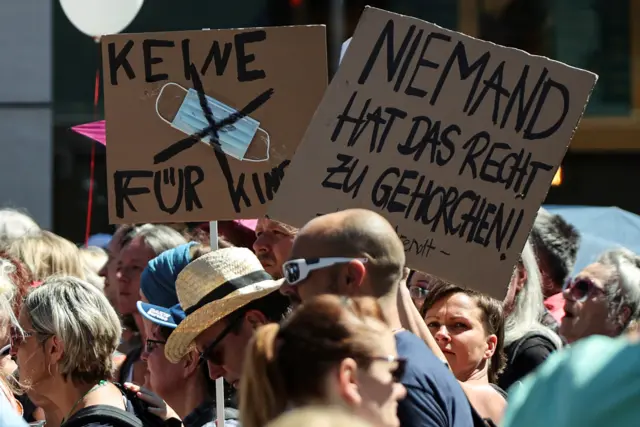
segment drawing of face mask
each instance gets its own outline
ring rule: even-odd
[[[174,128],[188,135],[196,134],[209,126],[201,107],[196,89],[187,89],[176,83],[171,82],[166,84],[161,88],[156,101],[156,112],[161,119]],[[269,161],[270,139],[269,134],[260,127],[260,123],[247,115],[231,125],[226,126],[218,131],[218,141],[221,149],[224,153],[241,161],[260,162]],[[181,104],[172,121],[170,121],[161,114],[159,110],[160,99],[168,86],[175,86],[186,92]],[[236,113],[235,109],[205,94],[207,103],[215,121],[219,122]],[[257,159],[245,158],[246,153],[256,135],[266,145],[266,154],[263,158]],[[210,145],[214,144],[212,135],[206,135],[200,140]]]

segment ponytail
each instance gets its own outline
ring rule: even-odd
[[[243,427],[263,427],[269,422],[277,417],[285,410],[288,399],[282,386],[280,374],[275,362],[276,340],[280,327],[277,323],[273,323],[261,327],[257,330],[247,348],[244,362],[244,366],[240,389],[240,420]]]

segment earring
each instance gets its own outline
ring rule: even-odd
[[[51,364],[48,364],[47,366],[47,370],[50,377],[52,377],[53,376],[51,372]]]

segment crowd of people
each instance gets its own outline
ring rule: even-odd
[[[625,248],[612,248],[574,276],[573,272],[581,236],[571,224],[541,208],[501,301],[405,266],[405,250],[393,227],[381,215],[362,209],[345,210],[313,218],[300,229],[266,218],[232,222],[220,227],[217,244],[212,249],[206,225],[180,224],[121,225],[105,243],[79,246],[49,231],[43,230],[27,214],[11,209],[0,209],[0,427],[34,425],[51,427],[158,426],[213,427],[217,421],[245,427],[333,426],[372,427],[562,426],[637,425],[640,414],[640,331],[640,257]],[[225,379],[225,414],[216,413],[216,378]],[[471,259],[459,268],[473,269]]]

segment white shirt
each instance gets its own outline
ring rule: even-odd
[[[20,415],[16,412],[7,399],[4,393],[0,392],[0,427],[27,427],[28,425]]]

